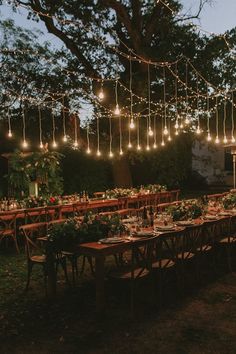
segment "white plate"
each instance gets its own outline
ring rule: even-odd
[[[122,238],[116,237],[112,237],[108,238],[101,239],[97,242],[104,244],[111,244],[120,243],[126,241]]]

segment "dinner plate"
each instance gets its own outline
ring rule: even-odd
[[[193,221],[183,220],[181,221],[177,221],[176,224],[180,226],[191,226],[195,223]]]
[[[124,238],[116,237],[112,237],[108,238],[101,239],[97,242],[104,244],[110,244],[121,243],[125,241]]]
[[[158,225],[160,226],[156,226],[156,230],[159,231],[171,231],[176,227],[173,225]]]

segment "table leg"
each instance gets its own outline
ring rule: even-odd
[[[96,311],[97,313],[101,313],[104,309],[105,305],[105,283],[104,285],[105,277],[105,273],[104,269],[105,257],[101,256],[95,258],[95,269],[96,289]]]

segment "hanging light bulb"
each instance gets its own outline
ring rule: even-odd
[[[224,136],[223,143],[226,144],[227,144],[228,140],[225,134]]]
[[[172,139],[170,134],[168,137],[168,141],[171,141]]]
[[[150,125],[149,128],[148,134],[149,136],[153,136],[153,134],[154,134],[152,129]]]
[[[184,125],[183,127],[183,123],[180,124],[180,129],[183,129]]]
[[[132,145],[130,141],[128,144],[128,148],[132,148]]]
[[[161,145],[161,146],[165,146],[165,144],[164,140],[162,140]]]
[[[176,137],[177,136],[179,135],[179,131],[177,129],[175,132]]]
[[[90,154],[91,152],[90,148],[88,147],[86,151],[87,154]]]
[[[124,150],[120,149],[120,153],[118,153],[122,156],[123,155],[123,151]]]
[[[177,121],[176,122],[174,126],[176,130],[177,129],[179,128],[179,125]]]
[[[163,132],[164,135],[168,135],[169,132],[168,131],[167,126],[165,126]]]
[[[76,148],[78,147],[78,141],[75,141],[73,145],[75,149]]]
[[[40,147],[41,150],[43,148],[43,144],[41,140],[39,147]]]
[[[105,97],[104,93],[103,88],[101,88],[98,94],[99,101],[100,99],[102,101]]]
[[[231,139],[231,143],[235,143],[235,139],[233,135],[232,135]]]
[[[67,143],[66,142],[68,141],[68,139],[66,135],[64,135],[63,138],[63,142]]]
[[[150,146],[148,144],[146,147],[147,152],[148,151],[150,151]]]
[[[101,156],[101,154],[100,150],[97,150],[97,156]]]
[[[25,148],[29,147],[28,146],[28,144],[26,140],[24,139],[22,143],[22,147]]]
[[[198,126],[196,130],[196,134],[198,135],[201,134],[201,130],[199,126]]]
[[[188,114],[185,119],[185,124],[188,125],[190,124],[190,120],[188,116]]]
[[[52,147],[55,148],[57,147],[57,142],[54,140],[53,139]]]
[[[209,143],[212,139],[211,135],[208,131],[207,140]]]
[[[130,129],[134,129],[135,127],[134,119],[132,118],[131,117],[130,125]]]
[[[9,128],[8,135],[8,137],[11,138],[12,136],[12,132]]]
[[[215,143],[218,144],[220,143],[219,137],[217,136],[216,135]]]
[[[137,150],[140,151],[141,149],[141,147],[138,143],[137,148]]]
[[[157,144],[155,142],[153,145],[154,150],[155,149],[157,148]]]
[[[114,114],[118,116],[120,115],[120,109],[118,104],[116,104],[116,107],[114,111]]]
[[[114,155],[112,151],[109,152],[109,156],[111,159]]]

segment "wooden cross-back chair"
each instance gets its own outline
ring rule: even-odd
[[[46,214],[45,207],[38,207],[34,208],[29,208],[25,209],[24,214],[25,212],[25,224],[37,223],[41,222],[45,222],[46,220]]]
[[[19,254],[19,249],[16,232],[16,219],[17,213],[15,212],[10,212],[4,215],[0,215],[0,244],[5,240],[12,239],[14,243],[16,249]]]
[[[30,283],[30,279],[34,265],[37,265],[42,267],[44,279],[45,290],[47,295],[47,261],[45,252],[45,248],[43,246],[47,241],[46,239],[48,226],[47,222],[40,222],[42,223],[37,223],[20,226],[20,230],[23,234],[25,241],[25,248],[27,259],[27,268],[28,270],[26,287],[25,290],[27,291],[29,287]],[[67,274],[66,263],[66,258],[59,254],[55,254],[55,259],[56,271],[59,263],[62,267],[65,274],[66,280],[68,280]]]

